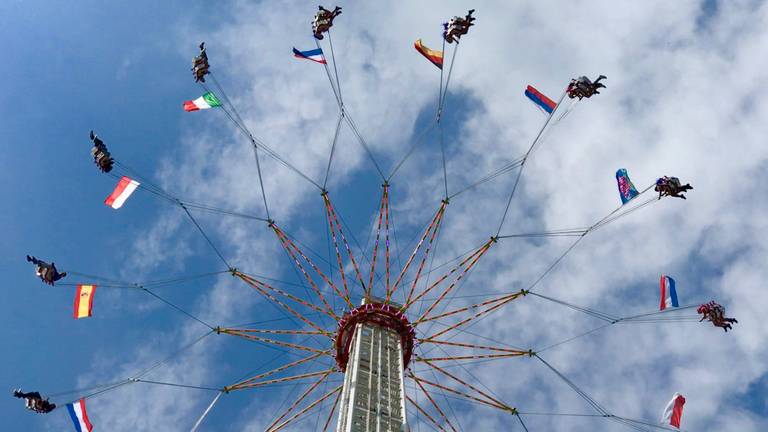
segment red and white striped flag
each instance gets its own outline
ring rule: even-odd
[[[675,393],[672,399],[665,408],[661,420],[661,424],[670,425],[679,429],[680,426],[683,409],[685,402],[685,398],[678,393]]]
[[[116,187],[109,197],[106,197],[105,204],[115,209],[119,209],[140,184],[140,183],[125,176],[123,176],[118,183]]]

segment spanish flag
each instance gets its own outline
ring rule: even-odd
[[[93,297],[96,289],[96,285],[78,285],[74,302],[74,318],[77,319],[84,318],[92,316],[92,311]]]
[[[443,66],[443,52],[430,49],[423,45],[421,39],[417,39],[414,44],[415,49],[436,66],[441,70]]]

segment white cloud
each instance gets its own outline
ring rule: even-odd
[[[686,430],[730,429],[756,432],[767,428],[767,422],[732,402],[768,370],[761,313],[768,304],[761,290],[765,275],[765,205],[759,180],[768,155],[764,147],[766,103],[758,97],[765,81],[767,6],[748,2],[722,3],[705,28],[697,27],[701,3],[655,1],[639,3],[543,2],[520,7],[497,1],[478,6],[477,25],[461,44],[450,90],[478,104],[461,125],[448,125],[449,179],[452,191],[524,152],[544,118],[521,95],[527,82],[554,97],[573,76],[606,74],[608,89],[580,105],[552,131],[527,166],[502,233],[587,226],[609,212],[618,203],[612,174],[625,166],[639,188],[668,173],[695,185],[687,201],[668,198],[591,235],[536,288],[548,295],[622,316],[652,310],[657,301],[655,282],[661,272],[676,275],[683,303],[720,299],[740,321],[729,335],[699,323],[616,325],[541,355],[614,414],[654,421],[672,392],[679,391],[688,399],[683,420]],[[180,38],[185,56],[193,40],[206,39],[213,68],[255,134],[315,180],[323,177],[337,110],[322,68],[290,58],[291,43],[304,50],[313,44],[307,26],[313,7],[299,3],[273,8],[241,2],[234,6],[234,20],[208,34]],[[346,105],[381,163],[387,168],[409,147],[416,116],[436,104],[436,71],[409,47],[418,36],[437,47],[439,21],[466,8],[458,3],[433,2],[386,9],[375,3],[349,5],[338,20],[333,35]],[[251,150],[241,135],[221,132],[222,113],[213,113],[185,138],[173,164],[164,166],[160,178],[185,198],[264,216]],[[537,360],[521,358],[475,365],[470,372],[521,411],[589,412],[589,407]],[[470,330],[524,348],[540,348],[591,328],[595,320],[530,296],[517,301]],[[121,392],[92,412],[108,430],[175,429],[204,408],[209,395],[149,388]],[[569,243],[570,239],[536,242],[508,239],[497,244],[461,288],[460,294],[512,291],[527,287]],[[441,235],[437,264],[451,258],[495,234],[514,172],[451,201]],[[442,188],[437,144],[416,154],[393,180],[393,207],[401,233],[414,232],[438,206]],[[201,216],[236,267],[275,276],[287,271],[274,235],[260,223]],[[322,235],[292,223],[322,204],[316,189],[269,158],[263,158],[265,185],[272,215],[288,231],[322,240]],[[227,315],[244,318],[262,305],[241,286],[223,281],[199,298],[197,313],[214,320]],[[164,215],[137,244],[154,263],[167,260],[171,245],[186,258],[192,246],[177,215]],[[341,179],[362,172],[376,176],[360,146],[347,131],[342,135],[329,189],[338,196],[357,186]],[[210,367],[213,350],[204,350],[164,370],[166,380],[211,382],[223,377]],[[525,416],[531,430],[621,430],[621,426],[599,420]],[[488,410],[456,405],[466,428],[472,415],[483,419],[482,430],[496,430],[516,420],[490,416]],[[162,350],[155,344],[135,354],[136,364],[156,358]],[[263,413],[243,421],[243,428],[257,428],[270,416]],[[122,423],[140,413],[145,413],[147,424]],[[255,399],[252,412],[272,405]],[[183,340],[191,338],[190,327],[177,331]]]

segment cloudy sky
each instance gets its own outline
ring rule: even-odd
[[[606,89],[553,124],[526,165],[500,234],[525,233],[590,226],[620,205],[613,173],[624,167],[641,190],[662,175],[674,175],[695,186],[685,201],[667,197],[589,234],[533,290],[540,294],[621,317],[657,310],[659,274],[674,276],[684,306],[716,299],[740,322],[727,334],[705,323],[677,321],[613,325],[567,343],[546,348],[603,325],[602,321],[536,296],[521,298],[453,337],[454,342],[502,344],[541,351],[542,358],[612,414],[654,423],[674,391],[685,395],[684,430],[768,430],[768,327],[760,317],[768,302],[764,289],[768,208],[760,179],[768,161],[765,138],[768,105],[761,95],[768,68],[768,3],[756,1],[625,2],[421,2],[396,8],[371,1],[346,5],[332,32],[344,105],[386,175],[435,119],[440,72],[412,49],[415,38],[439,50],[441,21],[476,7],[477,23],[458,49],[442,122],[449,195],[524,154],[547,117],[522,95],[527,83],[556,99],[572,77],[606,75]],[[118,212],[103,205],[116,180],[98,172],[90,160],[88,131],[95,128],[117,159],[178,198],[266,217],[251,147],[220,110],[184,114],[181,102],[201,95],[188,70],[200,40],[207,43],[212,70],[252,132],[310,178],[322,183],[339,112],[323,66],[293,59],[290,48],[314,48],[309,26],[317,2],[134,2],[117,5],[8,0],[0,5],[0,33],[5,41],[0,176],[4,183],[0,264],[8,303],[1,318],[3,349],[0,383],[7,389],[38,390],[62,404],[90,391],[72,391],[125,379],[195,342],[144,379],[216,389],[299,358],[294,354],[224,335],[204,336],[210,329],[142,291],[104,287],[97,290],[93,318],[75,321],[71,316],[74,287],[41,285],[23,256],[31,253],[73,273],[65,282],[93,282],[86,274],[130,282],[174,279],[227,269],[180,208],[141,190]],[[215,391],[136,383],[88,399],[89,416],[98,430],[188,430],[214,397]],[[597,413],[536,357],[457,365],[452,370],[525,413]],[[155,287],[154,293],[212,326],[244,324],[279,329],[301,327],[239,280],[221,274]],[[439,133],[431,128],[391,181],[395,267],[399,267],[445,195]],[[530,287],[573,242],[574,238],[506,239],[494,244],[443,311]],[[383,179],[349,127],[342,125],[327,186],[360,262],[368,263],[358,248],[368,246]],[[199,212],[194,215],[228,263],[248,273],[279,280],[275,285],[301,296],[306,292],[275,236],[264,222]],[[316,187],[271,158],[261,159],[270,217],[308,249],[325,270],[332,263],[321,197]],[[434,253],[434,268],[481,244],[497,232],[517,170],[451,199]],[[306,387],[277,386],[227,394],[220,399],[200,430],[264,430]],[[459,430],[524,430],[513,416],[435,393],[439,404]],[[61,431],[72,427],[64,409],[44,416],[31,413],[10,396],[0,399],[0,411],[8,430]],[[525,414],[523,420],[530,431],[632,430],[601,418]],[[320,430],[331,407],[325,404],[293,430]],[[411,430],[428,431],[433,427],[409,408]],[[297,372],[312,372],[330,364],[325,360]],[[330,391],[341,379],[337,373],[321,390]],[[423,336],[440,329],[438,324],[419,329]]]

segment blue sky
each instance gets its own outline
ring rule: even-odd
[[[759,312],[768,302],[761,291],[766,253],[763,192],[754,184],[735,191],[721,179],[757,177],[768,158],[764,147],[766,102],[754,98],[764,83],[767,7],[755,2],[681,2],[671,5],[659,1],[642,5],[558,6],[554,1],[513,7],[502,2],[478,6],[478,23],[458,54],[445,116],[449,182],[452,191],[522,154],[545,118],[521,94],[529,82],[554,98],[570,77],[605,73],[608,88],[559,123],[527,167],[504,231],[520,232],[590,225],[618,205],[612,173],[625,166],[639,188],[662,174],[678,175],[696,186],[686,202],[664,200],[589,236],[539,288],[547,295],[621,316],[654,310],[659,273],[673,274],[686,303],[718,299],[741,320],[733,334],[689,322],[614,326],[543,356],[614,413],[653,422],[674,390],[688,397],[684,426],[689,430],[717,429],[719,412],[733,412],[731,427],[746,431],[765,430],[767,353]],[[245,2],[212,5],[184,2],[110,4],[6,1],[0,7],[0,33],[5,44],[0,175],[5,184],[0,262],[8,304],[0,322],[4,347],[0,385],[53,394],[125,377],[164,358],[208,329],[142,292],[105,288],[97,290],[93,319],[71,319],[73,286],[42,286],[23,257],[28,253],[55,262],[63,269],[137,282],[224,270],[219,260],[179,209],[140,190],[117,212],[102,204],[115,182],[92,166],[88,130],[95,129],[118,159],[180,197],[264,217],[251,151],[221,112],[183,113],[180,102],[200,96],[188,69],[199,42],[206,39],[214,71],[254,133],[315,179],[323,176],[337,111],[321,66],[292,59],[290,46],[306,50],[314,45],[306,29],[317,4],[304,2],[275,6]],[[438,71],[412,50],[411,43],[420,36],[429,47],[439,48],[439,22],[468,8],[464,4],[439,2],[385,11],[374,2],[346,6],[333,32],[347,107],[387,173],[431,118],[437,94]],[[89,401],[90,416],[98,430],[187,430],[215,393],[134,383]],[[285,353],[236,338],[214,334],[151,376],[159,381],[218,387],[287,362]],[[158,288],[156,293],[215,326],[264,321],[274,328],[296,328],[282,314],[228,274]],[[351,237],[366,244],[382,183],[348,127],[341,132],[328,189]],[[588,413],[589,407],[534,359],[478,365],[467,373],[522,409]],[[232,264],[246,271],[287,281],[281,288],[305,292],[265,223],[200,214],[199,221]],[[521,347],[543,347],[592,328],[594,320],[537,299],[526,299],[472,328],[474,332]],[[436,135],[431,133],[393,181],[393,212],[401,247],[420,231],[440,202],[443,181]],[[567,245],[568,239],[501,242],[461,288],[463,294],[507,292],[528,286]],[[319,192],[268,158],[264,162],[268,201],[278,224],[327,259],[328,247]],[[444,262],[495,234],[514,173],[457,198],[450,204],[435,263]],[[290,386],[226,394],[201,430],[262,430],[303,388]],[[0,410],[8,430],[66,430],[70,426],[63,410],[44,417],[26,412],[18,399],[0,397]],[[471,417],[486,431],[510,426],[508,417],[450,400],[451,419],[468,431]],[[612,422],[526,417],[530,430],[625,430]],[[312,416],[295,430],[315,430],[325,416]],[[415,430],[432,430],[414,417]],[[512,369],[514,380],[498,380]],[[65,282],[89,281],[69,276]]]

